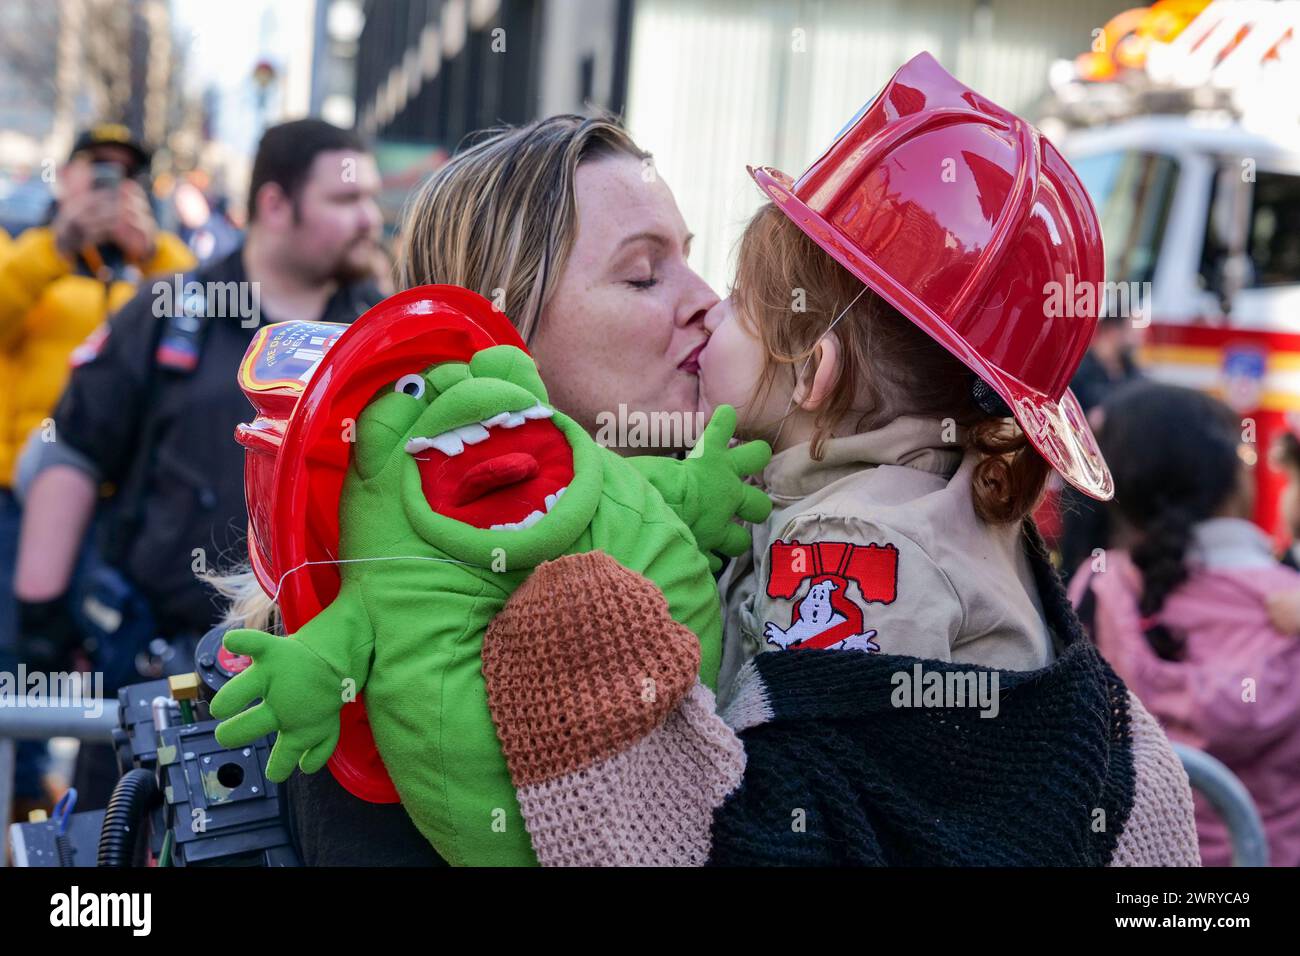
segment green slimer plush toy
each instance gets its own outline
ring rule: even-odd
[[[721,619],[712,570],[721,564],[715,552],[736,555],[749,546],[749,533],[731,519],[763,521],[772,507],[765,494],[741,480],[766,465],[771,449],[761,441],[728,448],[736,422],[734,409],[720,406],[687,459],[626,458],[598,445],[576,422],[552,408],[533,361],[519,348],[500,344],[475,353],[468,362],[447,362],[405,375],[368,405],[357,420],[356,439],[339,503],[341,588],[334,601],[287,639],[252,630],[231,630],[224,646],[254,662],[219,692],[210,705],[222,746],[238,747],[273,731],[279,732],[265,772],[272,781],[284,781],[296,765],[308,774],[322,769],[339,739],[339,712],[344,701],[363,689],[375,742],[409,816],[442,857],[454,865],[536,865],[489,710],[480,659],[484,633],[491,620],[539,562],[599,549],[659,586],[674,617],[701,641],[700,679],[712,689],[721,659]]]

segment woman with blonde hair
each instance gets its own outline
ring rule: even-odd
[[[483,295],[512,320],[535,358],[552,402],[594,434],[603,415],[621,413],[694,415],[698,399],[697,357],[705,342],[704,315],[719,299],[687,263],[692,239],[670,189],[658,175],[651,158],[610,118],[557,115],[522,126],[485,130],[424,183],[408,202],[400,231],[398,271],[401,288],[437,283],[459,285]],[[413,864],[441,862],[398,805],[370,804],[351,796],[326,771],[307,777],[297,771],[287,784],[290,815],[305,864]],[[274,607],[249,572],[212,581],[229,602],[225,625],[275,629]],[[676,448],[615,448],[628,454],[672,453]]]

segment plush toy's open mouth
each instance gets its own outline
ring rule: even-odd
[[[517,412],[503,412],[483,421],[461,426],[431,437],[413,437],[406,443],[405,450],[416,459],[426,500],[435,513],[487,530],[515,530],[530,527],[545,516],[563,494],[573,476],[573,452],[567,440],[550,420],[552,410],[540,404]]]

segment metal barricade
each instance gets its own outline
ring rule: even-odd
[[[1269,861],[1268,845],[1262,821],[1254,801],[1238,777],[1223,763],[1201,750],[1174,741],[1172,745],[1188,774],[1192,787],[1204,795],[1227,826],[1233,849],[1233,866],[1267,866]]]
[[[12,814],[17,740],[47,740],[52,737],[72,737],[84,741],[111,742],[113,729],[118,726],[118,703],[116,699],[96,699],[93,706],[48,705],[44,700],[24,700],[0,706],[0,867],[8,864],[9,820]]]

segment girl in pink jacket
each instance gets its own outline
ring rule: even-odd
[[[1252,449],[1243,443],[1242,425],[1229,408],[1214,398],[1184,388],[1141,382],[1121,389],[1105,404],[1100,443],[1116,482],[1115,505],[1126,526],[1119,532],[1126,546],[1098,554],[1076,573],[1069,592],[1103,655],[1173,739],[1204,750],[1234,770],[1252,795],[1263,818],[1273,865],[1300,865],[1300,639],[1279,633],[1269,621],[1267,598],[1300,586],[1300,575],[1274,561],[1268,537],[1246,518],[1253,511]],[[1199,793],[1195,813],[1204,865],[1230,865],[1233,856],[1225,825]]]

